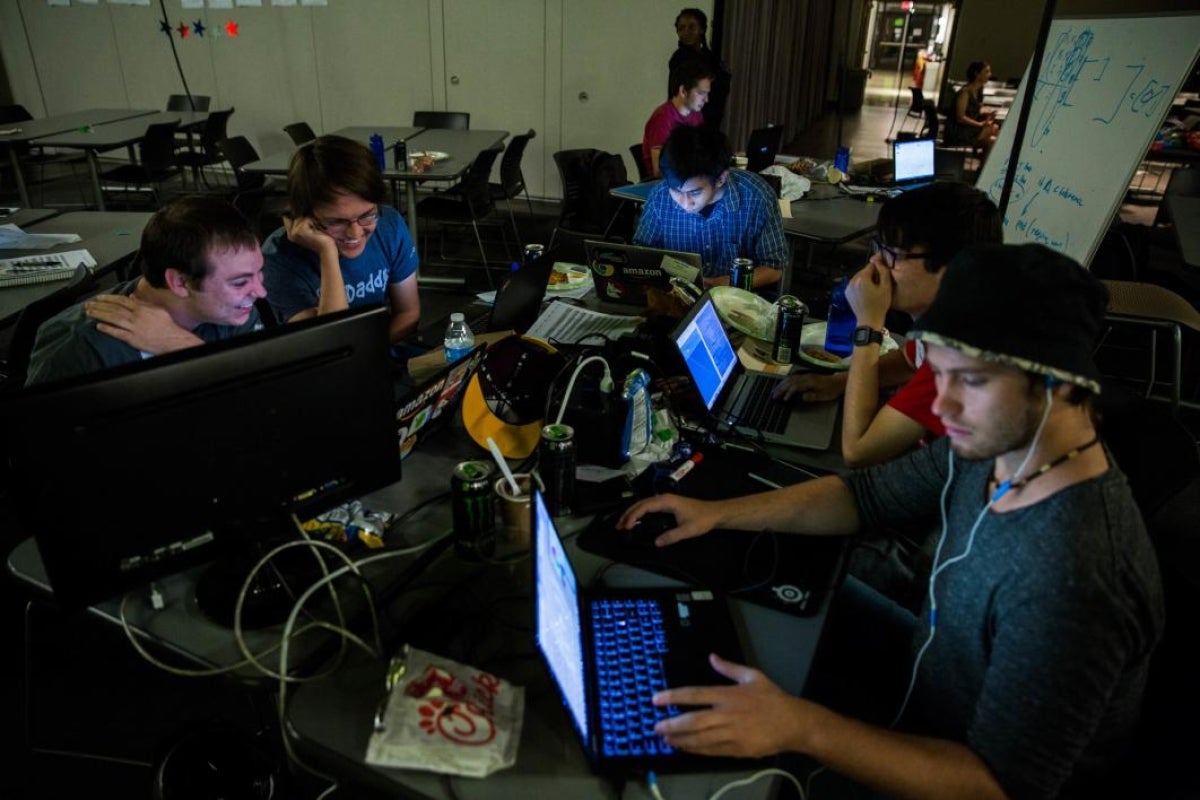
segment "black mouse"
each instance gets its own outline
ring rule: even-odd
[[[648,512],[642,516],[633,528],[619,530],[623,544],[631,548],[644,549],[653,549],[657,548],[655,541],[663,532],[677,527],[677,522],[673,514],[666,512]]]

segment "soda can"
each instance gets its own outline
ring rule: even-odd
[[[553,517],[569,513],[574,497],[576,473],[576,450],[573,427],[563,424],[549,424],[542,427],[538,458],[538,474],[544,488],[543,493],[547,508]]]
[[[802,328],[808,309],[802,301],[792,295],[785,295],[780,297],[776,304],[776,322],[774,340],[772,350],[772,360],[778,363],[785,364],[796,363],[800,349]]]
[[[754,265],[752,259],[742,258],[734,258],[733,265],[730,275],[730,286],[744,289],[752,292],[754,284]]]
[[[481,560],[493,555],[495,544],[495,497],[491,483],[494,469],[487,461],[467,461],[457,464],[453,471],[451,483],[453,530],[456,554],[465,560]]]
[[[407,172],[409,169],[409,164],[407,150],[407,145],[404,140],[400,140],[394,145],[393,154],[394,170]]]
[[[524,263],[529,264],[540,259],[544,254],[545,247],[541,244],[535,244],[531,243],[524,246]]]

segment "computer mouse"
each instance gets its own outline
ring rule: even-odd
[[[629,529],[623,529],[617,532],[622,536],[622,543],[626,546],[636,549],[653,549],[657,547],[655,543],[658,537],[663,533],[677,526],[677,522],[673,514],[666,512],[649,512],[641,517],[636,525]]]

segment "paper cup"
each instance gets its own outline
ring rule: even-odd
[[[520,494],[514,495],[507,479],[502,476],[497,479],[494,486],[501,512],[501,517],[504,529],[502,535],[504,542],[512,547],[522,549],[530,547],[531,538],[531,496],[532,476],[528,473],[518,473],[514,475],[520,489]]]

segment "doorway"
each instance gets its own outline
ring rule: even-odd
[[[952,3],[925,3],[908,0],[872,0],[861,48],[861,66],[870,71],[864,101],[868,105],[891,106],[907,110],[912,99],[911,87],[921,88],[924,98],[936,103],[952,39],[955,11]]]

